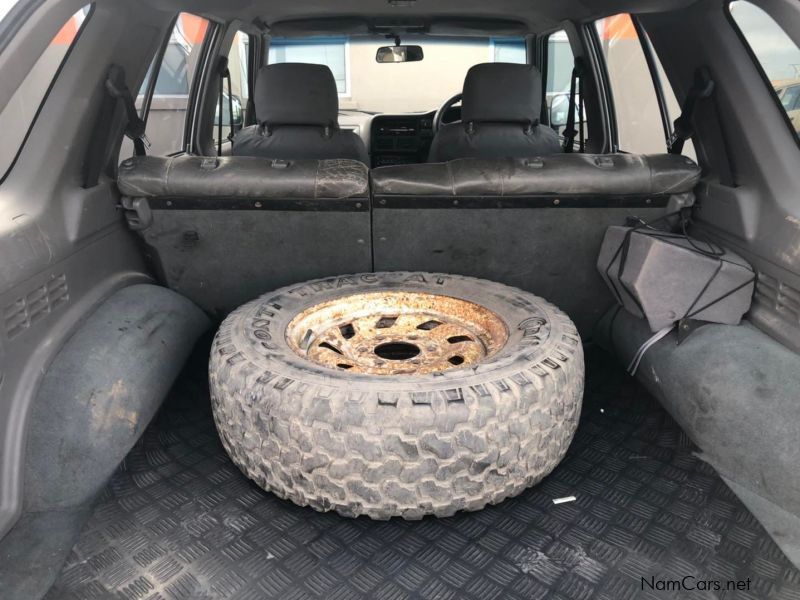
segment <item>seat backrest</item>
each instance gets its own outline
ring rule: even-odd
[[[628,219],[653,220],[694,202],[692,191],[700,178],[700,169],[688,158],[672,155],[641,156],[624,154],[608,155],[563,154],[526,159],[462,159],[446,163],[388,166],[372,170],[374,265],[375,270],[420,270],[459,274],[490,279],[531,291],[553,302],[572,317],[583,336],[590,336],[595,323],[614,300],[596,269],[597,256],[608,225],[624,225]]]
[[[221,316],[248,300],[285,285],[326,276],[371,271],[368,168],[355,160],[271,160],[248,157],[135,157],[122,162],[117,181],[130,222],[143,238],[154,269],[161,282],[186,296],[208,312]]]
[[[338,95],[335,80],[329,68],[323,65],[296,63],[282,63],[265,66],[259,71],[254,92],[254,103],[258,124],[244,128],[234,136],[232,153],[237,156],[250,156],[281,159],[353,159],[368,164],[368,156],[365,144],[355,132],[339,130],[338,119]]]
[[[442,162],[460,158],[471,158],[529,157],[559,153],[561,149],[557,134],[549,127],[539,125],[542,97],[542,80],[538,69],[534,65],[503,63],[486,63],[473,66],[468,72],[464,81],[461,115],[462,121],[441,126],[434,137],[429,154],[429,162]]]

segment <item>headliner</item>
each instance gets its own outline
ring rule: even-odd
[[[283,21],[299,19],[321,19],[351,17],[385,20],[398,19],[420,19],[428,21],[439,19],[499,19],[520,21],[528,32],[533,33],[555,28],[564,20],[584,21],[624,12],[636,14],[667,11],[692,4],[697,0],[417,0],[406,6],[393,6],[386,0],[271,0],[256,1],[250,0],[144,0],[157,9],[185,10],[197,13],[205,13],[227,19],[237,18],[247,23],[259,19],[268,25]]]

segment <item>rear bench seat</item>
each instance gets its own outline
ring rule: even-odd
[[[624,224],[629,216],[650,220],[693,203],[692,190],[700,178],[700,168],[688,158],[674,155],[604,155],[564,154],[531,159],[460,159],[445,163],[389,166],[372,170],[374,270],[423,270],[467,275],[503,282],[535,293],[554,303],[570,315],[583,336],[590,336],[592,327],[614,301],[596,269],[597,255],[607,226]]]
[[[368,169],[360,162],[352,160],[298,160],[286,161],[247,157],[208,158],[187,156],[167,157],[145,157],[126,159],[119,168],[118,185],[131,227],[140,232],[158,276],[165,284],[188,297],[208,312],[220,315],[268,291],[297,282],[320,277],[371,270],[370,227]]]

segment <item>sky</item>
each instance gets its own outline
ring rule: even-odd
[[[0,20],[2,20],[5,16],[17,2],[19,0],[0,0]]]
[[[764,11],[745,0],[738,0],[730,4],[732,15],[761,64],[769,79],[773,81],[800,78],[800,50],[774,20]]]

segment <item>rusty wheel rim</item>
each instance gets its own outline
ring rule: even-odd
[[[495,313],[475,303],[447,296],[413,292],[393,292],[389,291],[351,295],[319,304],[309,308],[298,315],[286,327],[286,340],[295,353],[319,365],[345,373],[384,375],[419,375],[473,366],[497,353],[506,343],[509,335],[505,324]]]

